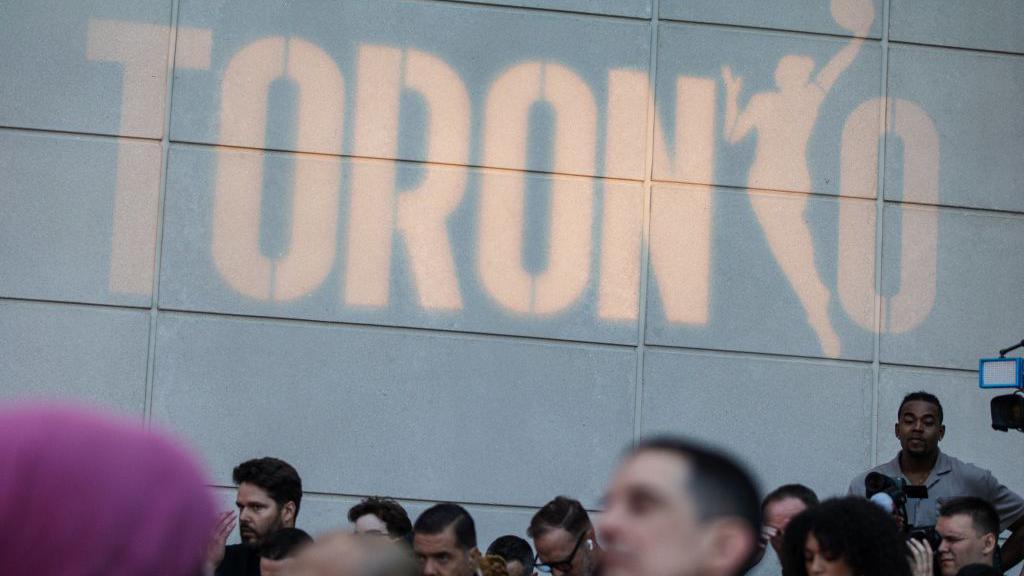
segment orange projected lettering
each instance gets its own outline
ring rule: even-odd
[[[636,320],[639,307],[639,289],[642,224],[642,190],[641,186],[607,181],[604,187],[604,195],[600,252],[600,281],[598,293],[598,313],[601,318],[612,320]]]
[[[838,357],[842,347],[829,313],[832,293],[816,269],[814,240],[804,212],[813,187],[807,158],[809,141],[827,94],[859,54],[875,13],[869,0],[830,0],[834,20],[854,34],[818,71],[812,57],[786,54],[775,64],[775,88],[756,91],[743,102],[743,79],[726,64],[722,69],[724,123],[717,127],[719,78],[677,76],[673,126],[664,126],[656,113],[649,142],[645,122],[652,96],[646,71],[608,69],[605,109],[600,112],[589,84],[567,65],[548,61],[524,61],[503,71],[487,90],[482,115],[480,158],[471,154],[474,112],[466,84],[448,61],[412,48],[365,44],[357,50],[354,95],[351,176],[340,305],[378,309],[389,305],[395,236],[400,237],[419,308],[434,311],[460,311],[464,304],[456,253],[474,254],[479,286],[501,307],[516,314],[544,316],[566,311],[586,293],[594,267],[597,317],[611,321],[635,321],[639,313],[646,144],[651,144],[650,178],[679,184],[655,184],[651,193],[650,266],[667,322],[705,327],[709,322],[716,145],[756,138],[746,183],[750,204],[774,258],[801,305],[825,355]],[[211,248],[213,263],[227,286],[257,300],[284,302],[307,296],[323,284],[337,260],[345,81],[334,60],[319,47],[300,38],[268,37],[247,44],[230,57],[222,80]],[[860,328],[875,330],[875,253],[867,231],[876,229],[875,202],[877,183],[879,121],[884,99],[862,103],[845,121],[841,145],[841,189],[837,291],[843,310]],[[90,19],[86,53],[89,60],[121,63],[124,71],[121,134],[159,138],[166,83],[169,27]],[[149,295],[152,286],[158,194],[150,167],[160,167],[160,149],[155,142],[119,146],[110,278],[110,290]],[[288,155],[294,165],[285,255],[268,257],[260,249],[261,205],[281,204],[274,191],[263,192],[268,100],[273,83],[285,80],[297,87],[295,150],[336,156]],[[937,210],[918,208],[903,215],[898,293],[881,298],[881,331],[901,334],[919,325],[933,309],[936,290]],[[904,141],[904,201],[934,205],[938,194],[938,135],[930,118],[913,102],[889,100],[886,130]],[[525,254],[528,186],[543,180],[551,187],[543,271],[528,271]],[[475,247],[456,251],[449,234],[449,221],[464,199],[472,161],[482,163]],[[541,102],[553,111],[552,176],[529,176],[530,115]],[[414,157],[421,164],[398,164],[403,96],[413,96],[423,103],[423,153]],[[209,30],[179,28],[174,52],[176,68],[210,70],[213,39]],[[598,123],[604,113],[602,166],[597,166]],[[602,190],[599,236],[595,232],[595,193]],[[399,170],[415,180],[408,189],[399,189]]]
[[[551,184],[550,240],[547,269],[536,277],[524,270],[522,258],[525,192],[524,175],[489,172],[483,176],[478,239],[478,269],[483,286],[494,299],[510,310],[522,313],[551,314],[566,308],[581,295],[589,278],[593,203],[593,185],[590,181],[571,178],[557,178]],[[529,110],[535,102],[546,101],[555,111],[554,167],[557,172],[593,174],[596,140],[596,105],[590,89],[578,75],[561,65],[527,62],[509,69],[494,82],[488,94],[485,113],[484,158],[489,165],[517,167],[525,166]]]
[[[319,286],[330,272],[334,261],[341,160],[299,156],[295,158],[291,235],[287,255],[275,261],[263,255],[259,247],[260,202],[263,162],[262,154],[221,149],[217,167],[212,250],[215,265],[227,283],[243,294],[257,299],[283,301],[305,296]],[[299,145],[339,154],[341,145],[344,89],[343,79],[332,59],[319,48],[303,40],[277,37],[256,41],[241,49],[229,62],[222,84],[220,140],[226,143],[260,147],[264,146],[268,93],[272,82],[282,76],[295,83],[299,90],[297,139]]]
[[[712,198],[711,190],[701,186],[687,186],[676,192],[657,190],[653,196],[650,249],[651,268],[657,284],[666,317],[670,322],[699,325],[707,324],[709,316]],[[675,157],[670,161],[660,121],[655,123],[655,167],[662,176],[700,183],[712,182],[714,174],[715,118],[716,84],[713,80],[683,76],[677,79],[676,96]]]
[[[344,302],[350,305],[381,307],[387,304],[391,255],[391,241],[396,224],[406,244],[420,305],[425,308],[443,310],[460,309],[462,305],[453,253],[447,234],[447,220],[465,193],[466,170],[461,168],[428,167],[419,187],[402,193],[395,202],[395,168],[394,164],[355,163],[353,169]],[[355,154],[391,158],[396,156],[401,89],[412,90],[424,99],[428,108],[427,159],[432,162],[464,164],[468,161],[470,103],[468,94],[458,75],[442,59],[416,50],[404,51],[378,46],[365,46],[360,49],[356,111]]]
[[[598,313],[601,318],[612,320],[633,320],[637,318],[639,307],[639,287],[642,222],[641,208],[629,185],[605,182],[603,197],[598,298]],[[608,75],[607,125],[606,131],[605,172],[610,176],[642,177],[644,169],[642,151],[637,145],[644,141],[645,125],[631,111],[646,110],[648,95],[648,78],[646,73],[628,70],[611,70]]]
[[[120,133],[124,135],[157,138],[161,137],[165,88],[167,47],[170,29],[164,26],[118,21],[90,19],[88,23],[86,53],[87,60],[119,62],[123,69]],[[160,169],[160,151],[158,146],[121,142],[118,148],[118,154],[111,251],[109,289],[114,292],[144,295],[151,295],[156,239],[158,190],[147,176],[146,167],[152,167],[150,173]]]
[[[881,329],[882,333],[899,334],[915,329],[930,314],[935,301],[938,230],[938,208],[931,207],[904,212],[902,219],[899,291],[893,296],[883,297],[881,311]],[[903,141],[904,184],[903,197],[905,201],[933,204],[938,202],[939,139],[934,123],[922,109],[914,103],[900,99],[889,99],[887,128]],[[838,272],[838,288],[840,299],[849,316],[866,330],[874,330],[871,316],[863,313],[874,293],[875,250],[855,249],[866,241],[853,232],[851,207],[842,206],[840,213],[840,258]],[[875,189],[875,176],[846,160],[847,149],[855,150],[860,147],[877,150],[877,132],[862,133],[866,122],[858,121],[863,116],[876,118],[882,99],[874,99],[861,105],[848,119],[843,135],[843,163],[842,188],[845,196],[848,189],[853,196],[861,189]]]

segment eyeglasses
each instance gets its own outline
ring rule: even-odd
[[[568,557],[563,560],[545,563],[540,560],[539,553],[535,559],[535,568],[541,572],[546,573],[550,573],[557,569],[560,572],[569,572],[572,567],[572,562],[587,534],[585,530],[579,537],[572,551]]]

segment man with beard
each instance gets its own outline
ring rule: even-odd
[[[233,481],[238,487],[236,498],[237,515],[232,511],[221,514],[217,530],[208,552],[207,568],[215,568],[215,576],[260,576],[259,546],[274,532],[283,528],[294,528],[302,496],[301,479],[294,467],[280,459],[265,457],[244,462],[233,470]],[[241,544],[225,546],[227,538],[234,525],[237,516]]]

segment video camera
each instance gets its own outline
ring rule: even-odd
[[[979,387],[983,389],[1016,388],[1015,393],[993,397],[991,401],[991,416],[993,429],[1004,432],[1013,429],[1024,432],[1024,358],[1005,358],[1006,354],[1016,349],[1024,347],[1024,340],[1001,351],[998,358],[979,359]]]
[[[928,499],[928,491],[926,486],[912,485],[903,478],[893,478],[878,472],[871,472],[864,478],[866,497],[899,517],[908,540],[913,539],[928,541],[933,550],[937,550],[941,541],[941,537],[936,531],[934,526],[927,526],[917,527],[909,524],[906,506],[908,499]]]

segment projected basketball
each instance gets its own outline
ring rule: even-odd
[[[831,10],[834,20],[842,27],[858,35],[866,35],[874,18],[874,8],[871,0],[831,0]]]

